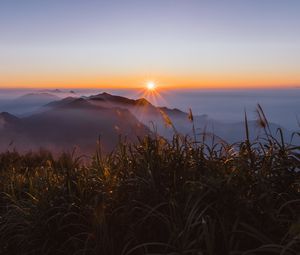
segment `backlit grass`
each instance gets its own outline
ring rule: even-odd
[[[286,144],[282,139],[277,140],[268,132],[266,138],[251,142],[247,139],[243,142],[234,145],[222,144],[205,144],[176,134],[171,142],[157,136],[143,138],[135,145],[121,141],[115,151],[109,155],[103,155],[99,149],[89,164],[83,164],[81,159],[65,153],[55,160],[50,153],[44,152],[21,155],[14,151],[0,154],[0,254],[103,254],[107,255],[152,254],[287,254],[300,254],[300,160],[299,147]]]

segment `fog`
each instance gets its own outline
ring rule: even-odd
[[[160,96],[154,99],[141,91],[128,89],[119,90],[113,89],[92,89],[56,90],[29,90],[25,89],[19,90],[14,90],[4,89],[0,90],[0,112],[6,109],[2,107],[8,101],[28,93],[39,92],[46,92],[62,98],[69,96],[87,96],[100,93],[104,91],[114,94],[136,99],[143,96],[157,106],[166,106],[172,108],[178,108],[186,112],[190,107],[195,115],[207,114],[211,118],[223,121],[234,122],[243,120],[244,110],[247,110],[248,118],[253,120],[257,118],[255,110],[258,103],[262,106],[270,122],[276,123],[289,130],[298,130],[299,126],[297,120],[300,116],[300,88],[293,89],[275,89],[277,90],[265,89],[213,90],[183,90],[183,89],[159,91]]]
[[[244,116],[244,111],[246,109],[249,119],[257,119],[256,108],[258,103],[261,105],[266,115],[269,120],[291,130],[299,129],[297,119],[300,115],[300,89],[290,89],[288,90],[238,90],[216,91],[171,91],[163,96],[165,97],[169,107],[177,107],[183,110],[187,110],[190,106],[195,114],[207,114],[212,118],[224,121],[241,121]]]
[[[166,106],[172,108],[178,108],[186,112],[190,107],[195,115],[207,114],[211,118],[223,121],[234,122],[243,120],[245,109],[249,119],[253,120],[257,119],[257,114],[256,112],[257,104],[261,105],[269,121],[276,123],[290,130],[299,130],[299,125],[297,119],[300,119],[300,88],[296,88],[292,89],[256,89],[222,90],[184,90],[182,89],[165,91],[161,92],[161,96],[154,101],[150,97],[146,98],[159,106]],[[141,95],[133,91],[114,91],[117,93],[127,96],[133,95],[133,97],[137,97]]]

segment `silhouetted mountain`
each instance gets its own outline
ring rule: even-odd
[[[65,91],[58,89],[44,89],[46,90],[41,90],[42,93],[46,93],[44,92],[49,93],[62,93]]]
[[[76,99],[64,101],[64,103],[60,105],[56,105],[56,107],[62,108],[79,109],[99,109],[102,107],[92,105],[89,101],[83,98],[74,98]]]
[[[244,122],[225,122],[209,118],[206,114],[193,116],[194,118],[193,124],[188,118],[188,113],[182,111],[176,108],[172,109],[165,107],[156,107],[144,98],[135,100],[113,95],[107,93],[103,93],[98,95],[87,98],[88,101],[99,106],[106,107],[118,107],[127,109],[141,122],[152,130],[153,129],[161,135],[167,138],[171,138],[174,134],[174,129],[166,124],[167,124],[162,113],[162,110],[173,124],[177,132],[184,134],[188,134],[193,136],[193,125],[194,125],[198,138],[204,133],[208,134],[212,134],[231,143],[245,139],[245,126]],[[256,121],[249,121],[249,125],[250,135],[252,139],[263,135],[263,129],[259,127]],[[270,128],[274,136],[280,126],[274,123],[270,123]],[[291,132],[285,129],[285,137],[288,138],[291,136]]]
[[[49,110],[19,119],[15,126],[12,120],[9,127],[4,125],[0,131],[0,135],[2,142],[2,150],[7,149],[7,145],[13,141],[13,147],[21,151],[32,150],[43,148],[50,150],[54,152],[69,151],[77,145],[82,153],[93,153],[96,148],[96,143],[99,136],[104,150],[108,151],[114,148],[118,141],[120,134],[125,135],[130,142],[136,140],[138,136],[142,137],[150,133],[149,129],[142,124],[126,109],[114,108],[104,108],[90,104],[87,100],[80,98],[72,100],[61,100],[65,103],[56,105]],[[7,119],[13,119],[13,115],[2,114],[0,117]]]
[[[44,105],[42,106],[45,107],[47,108],[48,106],[49,108],[61,106],[72,102],[73,101],[77,99],[78,98],[72,97],[67,97],[61,100],[57,101],[55,101],[51,102]]]
[[[165,112],[179,132],[186,133],[190,132],[191,128],[191,125],[188,120],[188,114],[178,109],[170,109],[166,107],[157,107],[152,104],[144,98],[138,99],[137,100],[125,98],[126,97],[115,96],[107,93],[103,93],[98,95],[92,96],[86,99],[93,104],[104,107],[118,107],[123,108],[128,110],[141,122],[152,130],[157,132],[161,135],[165,137],[170,138],[174,135],[174,131],[171,127],[166,127],[166,121],[161,111]],[[202,116],[198,116],[198,119],[202,119],[207,117]]]
[[[116,96],[106,93],[102,93],[94,96],[80,98],[70,97],[48,103],[43,107],[43,111],[23,118],[19,118],[7,113],[0,114],[0,121],[1,125],[0,138],[2,142],[1,149],[6,149],[8,144],[12,144],[19,150],[37,149],[41,147],[55,151],[71,150],[75,145],[79,146],[82,152],[94,152],[97,138],[100,135],[102,143],[107,151],[114,148],[118,140],[119,135],[127,136],[127,140],[134,141],[139,136],[143,136],[154,131],[163,136],[169,139],[177,132],[185,135],[188,134],[194,137],[193,130],[195,130],[197,139],[200,140],[203,134],[206,133],[206,141],[213,140],[213,135],[230,143],[240,141],[245,139],[245,124],[242,122],[228,123],[212,119],[208,115],[193,116],[193,123],[188,118],[188,113],[182,111],[178,109],[170,109],[166,107],[156,107],[144,98],[135,100],[120,96]],[[258,126],[256,121],[248,121],[251,140],[260,135],[263,135],[263,130]],[[275,134],[279,126],[270,122],[270,129]],[[292,132],[285,131],[286,137],[290,137]],[[31,98],[37,95],[26,95]]]
[[[173,115],[180,115],[182,116],[187,117],[188,114],[176,108],[171,109],[166,107],[158,107],[159,109],[163,111],[170,116]]]
[[[139,99],[135,100],[133,99],[129,99],[125,97],[117,96],[106,93],[104,93],[97,95],[88,97],[87,100],[93,104],[98,106],[107,107],[111,108],[116,107],[127,109],[140,121],[144,124],[148,126],[153,122],[157,125],[161,125],[159,124],[162,123],[163,119],[159,108],[154,106],[148,101],[144,98]]]
[[[134,104],[135,100],[126,98],[126,97],[112,95],[108,93],[105,92],[97,95],[93,95],[87,98],[90,100],[96,102],[103,102],[113,104],[118,104],[116,105],[123,104],[127,104],[129,105]]]

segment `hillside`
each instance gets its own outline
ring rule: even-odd
[[[299,147],[294,147],[271,137],[256,144],[252,144],[247,140],[235,146],[220,144],[210,145],[203,143],[194,144],[193,140],[178,136],[169,141],[156,137],[146,137],[133,145],[121,140],[113,154],[103,155],[99,149],[89,164],[81,164],[82,159],[70,154],[63,154],[55,158],[47,152],[21,155],[15,152],[0,153],[0,254],[47,254],[51,255],[96,254],[118,255],[169,254],[189,254],[194,255],[205,254],[237,254],[298,255],[300,248],[300,229],[299,225],[300,199],[300,160]]]

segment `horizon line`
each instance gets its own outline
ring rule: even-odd
[[[300,89],[300,85],[272,85],[238,86],[167,86],[159,85],[156,90],[246,90],[259,89],[257,90],[264,89],[274,89],[278,90],[283,89]],[[21,89],[28,90],[56,90],[54,89],[63,90],[95,90],[99,89],[120,90],[140,90],[145,88],[145,86],[134,86],[130,87],[118,86],[107,86],[75,86],[74,87],[70,86],[0,86],[0,90],[23,90]]]

